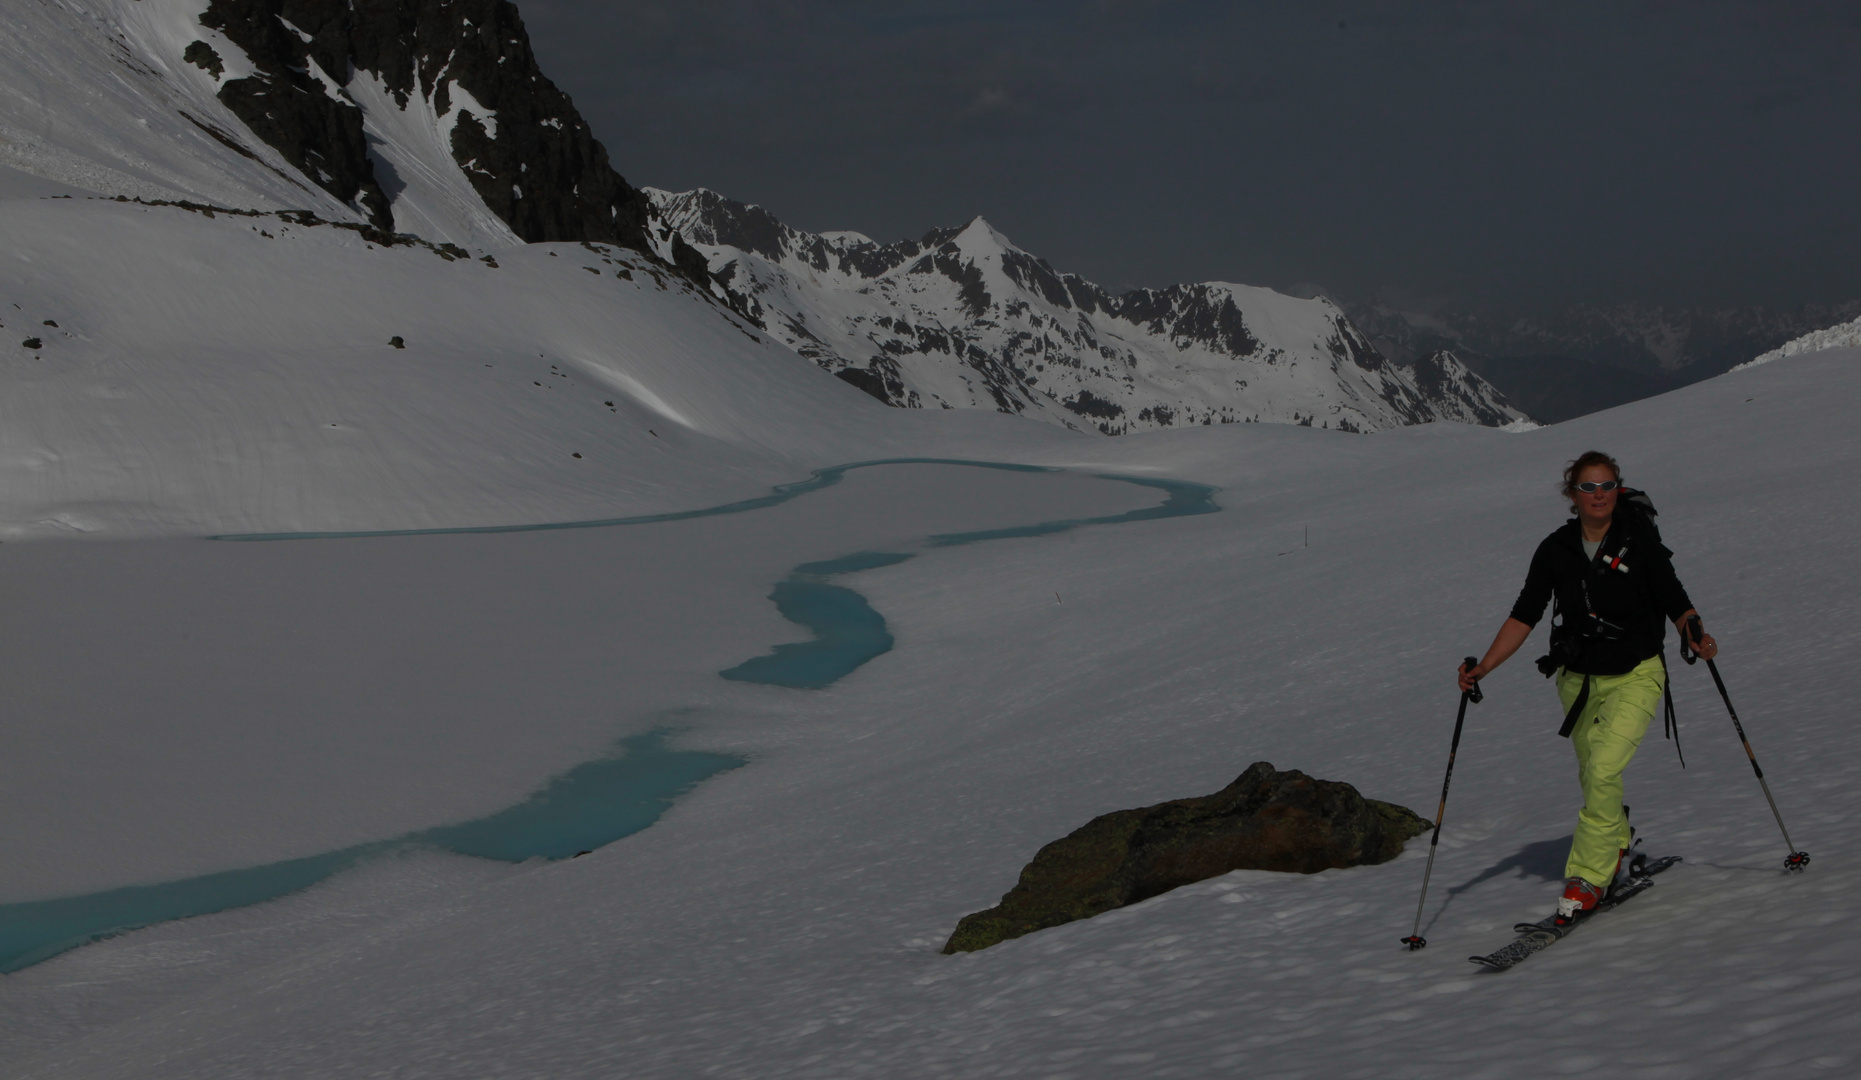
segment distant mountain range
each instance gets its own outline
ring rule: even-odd
[[[33,88],[0,97],[0,166],[54,191],[313,213],[385,240],[400,232],[485,253],[528,241],[578,241],[631,247],[746,315],[802,356],[888,405],[909,408],[987,408],[1108,434],[1207,424],[1273,421],[1359,432],[1439,420],[1501,426],[1528,416],[1549,423],[1708,377],[1804,334],[1861,314],[1861,303],[1790,310],[1587,307],[1546,316],[1421,313],[1382,303],[1344,304],[1221,282],[1113,293],[1022,250],[982,220],[883,245],[856,233],[803,233],[763,210],[702,190],[679,194],[634,188],[617,171],[570,100],[540,71],[516,8],[506,0],[189,0],[185,3],[101,0],[91,5],[21,3],[0,14],[0,66],[7,84]]]
[[[705,255],[711,272],[744,314],[802,355],[889,405],[908,408],[989,408],[1107,435],[1170,427],[1249,422],[1291,423],[1356,432],[1441,420],[1502,426],[1525,416],[1445,350],[1397,366],[1386,359],[1330,300],[1296,298],[1262,288],[1216,282],[1136,290],[1116,296],[1017,247],[982,219],[886,245],[852,232],[811,233],[791,228],[763,209],[702,189],[675,194],[650,188],[657,243],[679,238]]]
[[[1350,318],[1383,354],[1404,365],[1447,348],[1503,392],[1511,402],[1541,422],[1552,423],[1670,390],[1722,373],[1784,343],[1861,315],[1861,300],[1839,305],[1809,305],[1783,310],[1759,307],[1675,308],[1636,304],[1572,307],[1553,314],[1441,312],[1419,312],[1379,302],[1344,304]]]

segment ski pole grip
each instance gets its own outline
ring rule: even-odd
[[[1698,658],[1696,646],[1703,638],[1703,625],[1701,619],[1696,613],[1687,617],[1687,624],[1688,634],[1683,636],[1681,643],[1681,651],[1683,660],[1690,665],[1695,664]]]
[[[1469,702],[1478,703],[1483,700],[1483,694],[1476,680],[1468,694]],[[1479,660],[1471,655],[1464,658],[1463,669],[1469,671],[1478,666]]]

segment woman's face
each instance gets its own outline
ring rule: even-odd
[[[1572,497],[1577,510],[1580,515],[1593,521],[1601,521],[1611,517],[1616,506],[1619,491],[1617,487],[1606,492],[1599,490],[1587,493],[1580,490],[1574,493]],[[1597,464],[1585,468],[1577,477],[1578,483],[1592,482],[1599,484],[1617,479],[1613,470],[1606,465]]]

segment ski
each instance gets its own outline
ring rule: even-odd
[[[1520,935],[1515,941],[1488,955],[1468,957],[1470,961],[1493,971],[1507,970],[1566,936],[1598,914],[1611,910],[1654,885],[1653,877],[1681,861],[1681,856],[1666,856],[1654,861],[1639,857],[1631,864],[1629,875],[1594,908],[1566,926],[1555,926],[1555,916],[1548,916],[1537,922],[1516,924],[1513,930]]]

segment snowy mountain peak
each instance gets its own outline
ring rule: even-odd
[[[649,188],[663,241],[677,234],[703,254],[712,272],[742,310],[799,353],[890,405],[915,408],[989,408],[1110,434],[1165,427],[1242,422],[1279,422],[1362,431],[1444,419],[1498,426],[1523,416],[1448,353],[1410,370],[1389,363],[1329,299],[1299,299],[1258,287],[1215,282],[1134,291],[1117,296],[1022,249],[979,216],[964,225],[881,246],[858,234],[812,234],[787,226],[767,211],[702,189],[678,194]]]
[[[949,242],[955,244],[959,249],[981,255],[1001,252],[1007,250],[1020,250],[1005,236],[996,230],[980,214],[968,222]]]

